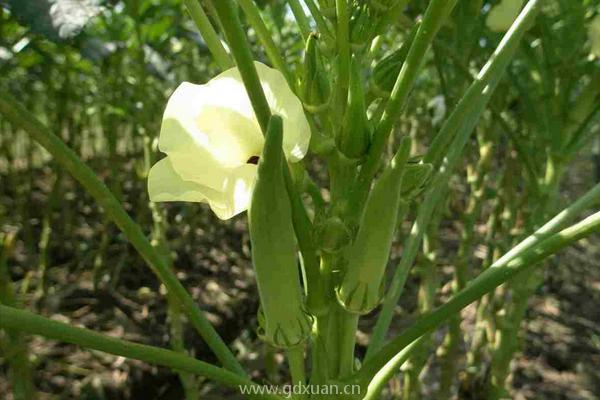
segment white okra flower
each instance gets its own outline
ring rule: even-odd
[[[148,176],[148,188],[151,202],[173,201],[206,202],[220,219],[228,219],[248,208],[256,177],[258,158],[262,152],[264,141],[262,133],[237,67],[220,74],[204,85],[198,85],[187,82],[182,83],[170,97],[164,113],[159,140],[159,149],[168,155],[153,166]],[[310,130],[300,101],[291,90],[281,72],[255,61],[256,67],[266,98],[273,113],[281,116],[283,120],[283,148],[289,162],[300,161],[306,154],[310,138]]]

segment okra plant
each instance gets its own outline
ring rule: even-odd
[[[287,18],[293,18],[302,45],[295,62],[276,44],[274,28],[267,11],[251,0],[183,0],[184,5],[221,72],[206,83],[180,82],[165,104],[160,128],[151,133],[140,120],[145,159],[142,175],[147,182],[152,223],[150,239],[121,205],[114,176],[105,184],[63,139],[3,87],[0,99],[0,114],[16,129],[22,130],[49,152],[57,166],[71,174],[102,207],[108,220],[114,222],[167,289],[172,350],[142,345],[42,317],[20,308],[5,267],[13,239],[3,236],[0,259],[0,324],[17,355],[9,360],[15,399],[33,399],[22,333],[34,334],[170,368],[178,373],[188,399],[199,398],[197,375],[256,398],[282,398],[291,392],[297,398],[388,399],[387,382],[402,374],[403,399],[419,399],[423,390],[420,377],[430,355],[436,353],[442,367],[436,398],[452,398],[460,385],[484,378],[487,399],[509,398],[510,361],[518,347],[518,332],[528,301],[541,281],[538,265],[558,251],[600,230],[600,184],[566,206],[560,203],[560,183],[571,160],[598,137],[600,10],[595,1],[523,0],[429,0],[289,0]],[[162,202],[206,203],[219,219],[247,218],[258,303],[256,332],[258,339],[286,356],[292,392],[266,391],[252,379],[175,275]],[[440,304],[436,296],[443,278],[436,265],[442,220],[450,218],[462,223],[459,247],[453,257],[452,296]],[[219,366],[193,358],[186,351],[178,321],[181,312],[214,353]],[[423,108],[415,102],[424,86],[421,77],[434,75],[440,97],[431,103],[436,115],[425,130],[418,131],[411,122]],[[417,275],[418,313],[402,332],[390,329],[404,288],[414,283]],[[466,167],[468,194],[464,211],[451,214],[452,183]],[[464,351],[461,311],[474,302],[477,308],[476,328]],[[366,316],[377,322],[366,329],[369,339],[365,354],[358,354],[356,340],[359,323]],[[577,23],[576,44],[555,53],[551,44]],[[488,246],[484,261],[476,265],[474,254],[478,239]],[[487,237],[479,239],[474,225],[481,220],[487,225]],[[491,371],[482,378],[482,360],[489,360]],[[438,344],[432,334],[440,328],[445,339]],[[142,99],[147,89],[143,80],[138,93]],[[399,262],[391,257],[399,249]]]

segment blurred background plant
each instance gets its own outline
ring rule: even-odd
[[[179,0],[4,1],[0,1],[0,94],[7,90],[44,122],[99,175],[137,221],[202,308],[254,378],[276,382],[282,358],[278,351],[258,343],[256,313],[258,302],[253,275],[245,215],[221,223],[201,204],[172,203],[158,208],[146,198],[146,175],[157,154],[156,142],[167,97],[181,81],[203,83],[221,71]],[[548,0],[518,49],[449,181],[449,194],[433,216],[422,248],[396,310],[391,332],[397,332],[466,285],[468,281],[600,179],[600,70],[598,57],[600,1],[594,0]],[[0,117],[0,302],[9,305],[19,304],[38,313],[139,342],[164,346],[214,361],[214,356],[190,329],[177,306],[160,300],[163,288],[113,224],[101,213],[89,195],[19,128]],[[598,291],[600,248],[597,235],[548,262],[552,267],[522,276],[494,291],[418,343],[402,370],[384,390],[384,398],[461,398],[592,399],[598,396]],[[222,398],[232,393],[196,377],[145,364],[6,331],[0,338],[0,392],[17,399],[46,398],[139,399]],[[424,154],[435,133],[499,43],[503,32],[488,18],[501,1],[460,1],[434,41],[391,142],[402,134],[412,137],[413,154]],[[365,56],[359,63],[370,71],[358,76],[371,121],[380,114],[407,52],[416,20],[424,14],[427,2],[397,0],[391,13],[377,12],[364,1],[353,2],[350,32],[352,50]],[[309,31],[320,32],[319,44],[334,40],[335,1],[255,1],[278,51],[290,69],[300,71]],[[272,62],[246,9],[240,10],[256,60]],[[319,186],[326,186],[327,172],[321,158],[312,155],[304,164]],[[376,314],[360,320],[357,355],[364,355]],[[334,75],[334,55],[327,52],[328,45],[317,44],[322,68]],[[398,262],[409,226],[405,226],[392,247],[391,264]],[[413,201],[407,204],[407,220],[413,220],[423,192],[416,188]],[[310,97],[318,123],[331,123],[318,106],[327,100]],[[211,1],[201,1],[219,32]],[[331,193],[324,189],[311,201],[328,200]],[[309,18],[319,6],[324,16]],[[388,1],[375,1],[384,11]]]

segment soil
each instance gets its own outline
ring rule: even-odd
[[[35,180],[27,196],[30,232],[19,231],[14,254],[10,261],[10,271],[19,291],[28,280],[29,287],[21,299],[26,307],[46,316],[132,341],[164,347],[169,346],[166,302],[159,284],[140,258],[112,224],[105,224],[101,212],[69,177],[64,180],[64,199],[53,215],[46,290],[42,295],[37,289],[40,276],[38,250],[25,240],[27,234],[39,239],[44,208],[48,197],[52,171],[45,167],[34,172]],[[552,259],[545,270],[545,281],[531,301],[523,334],[523,351],[514,359],[513,399],[574,400],[592,400],[600,397],[600,250],[596,237],[580,243]],[[184,210],[180,204],[167,204],[169,227],[168,235],[174,252],[177,275],[219,332],[236,352],[246,368],[258,381],[271,382],[264,372],[264,347],[256,336],[257,293],[250,261],[249,242],[244,215],[225,222],[216,219],[205,205],[193,205]],[[35,369],[35,381],[41,399],[109,399],[180,400],[184,396],[177,376],[166,369],[38,337],[29,339],[30,356]],[[129,211],[139,220],[148,221],[148,215],[136,215],[139,201],[145,201],[145,184],[140,180],[131,179],[123,188],[123,199]],[[402,298],[394,330],[399,331],[411,320],[410,313],[415,307],[415,283],[412,277]],[[214,357],[195,333],[187,325],[184,334],[186,344],[195,356],[205,361],[214,362]],[[237,394],[206,383],[202,385],[203,399],[239,398]],[[6,186],[0,192],[0,203],[9,209],[20,206],[15,201],[25,198]],[[0,398],[11,400],[6,363],[0,358]],[[362,319],[358,354],[362,354],[374,316]],[[105,252],[98,252],[105,229],[109,239]],[[457,235],[449,226],[447,243],[450,248]],[[274,355],[275,368],[283,369],[280,355]],[[19,220],[9,220],[3,226],[19,226]]]

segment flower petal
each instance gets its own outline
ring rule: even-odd
[[[198,117],[198,124],[200,128],[209,138],[211,153],[215,159],[219,160],[224,166],[231,167],[237,167],[246,163],[249,158],[253,156],[260,156],[264,142],[263,137],[257,125],[234,110],[221,107],[216,107],[211,105],[203,108]]]
[[[289,161],[296,162],[302,159],[307,153],[311,135],[310,128],[307,121],[302,104],[296,95],[293,93],[283,75],[277,70],[269,67],[259,62],[255,62],[256,67],[268,102],[273,113],[280,115],[283,120],[283,147]]]
[[[148,180],[149,193],[152,201],[180,201],[207,202],[220,219],[228,219],[248,208],[256,177],[257,166],[248,161],[262,154],[264,140],[238,69],[232,68],[219,75],[205,85],[196,85],[186,82],[182,83],[170,97],[163,118],[159,141],[159,149],[167,154],[167,158],[160,161],[151,169]],[[306,154],[310,139],[310,130],[300,101],[291,90],[281,73],[260,63],[255,63],[268,102],[273,113],[282,116],[284,128],[283,147],[289,161],[298,161]]]
[[[231,171],[229,178],[225,182],[223,189],[223,200],[226,207],[222,207],[218,204],[210,203],[213,210],[221,220],[228,219],[248,209],[252,193],[255,183],[257,171],[257,166],[252,164],[246,164]]]
[[[248,164],[229,171],[228,176],[222,181],[220,190],[218,191],[192,181],[183,180],[173,167],[169,156],[157,162],[151,169],[148,178],[148,191],[152,202],[176,201],[197,202],[207,202],[218,217],[223,220],[228,219],[244,211],[248,208],[256,177],[256,165]]]
[[[178,173],[174,170],[168,157],[159,161],[150,169],[148,177],[148,189],[150,200],[154,202],[175,201],[200,202],[204,202],[208,201],[206,195],[209,191],[216,192],[204,186],[191,181],[183,180]]]
[[[254,62],[268,103],[272,112],[281,116],[283,120],[283,147],[289,161],[294,162],[298,161],[304,157],[308,149],[311,132],[301,102],[293,92],[282,74],[277,70],[269,67],[259,62]],[[242,115],[248,115],[247,107],[250,107],[251,120],[256,121],[250,102],[238,69],[232,68],[218,75],[207,84],[214,92],[214,96],[220,105],[233,108]],[[222,94],[227,92],[228,96]]]
[[[226,177],[220,162],[204,147],[198,144],[198,136],[195,136],[194,130],[186,129],[182,121],[170,118],[163,120],[159,142],[159,148],[169,156],[172,167],[182,179],[199,183],[215,190],[220,190]]]

